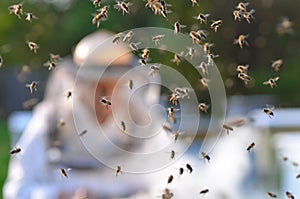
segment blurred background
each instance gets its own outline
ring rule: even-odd
[[[9,14],[8,7],[13,4],[21,2],[13,0],[0,0],[0,54],[3,60],[3,65],[0,69],[0,185],[1,188],[6,176],[9,154],[11,148],[8,127],[8,117],[15,111],[24,110],[24,102],[33,98],[37,101],[43,100],[43,93],[49,72],[43,65],[49,58],[49,53],[58,54],[62,57],[70,55],[74,47],[82,37],[99,29],[107,29],[117,33],[134,28],[149,26],[156,26],[173,29],[174,22],[178,20],[187,27],[182,29],[182,33],[188,33],[192,30],[203,29],[209,31],[207,42],[216,44],[212,49],[213,53],[220,56],[214,59],[222,75],[228,98],[229,111],[236,112],[242,114],[252,109],[264,107],[268,103],[272,103],[277,108],[296,107],[300,105],[299,79],[300,71],[300,39],[299,35],[300,29],[300,1],[290,0],[261,0],[251,1],[248,9],[255,9],[254,18],[249,25],[244,19],[240,22],[235,21],[232,13],[239,1],[217,0],[201,0],[198,6],[193,7],[190,0],[166,1],[172,5],[169,9],[173,11],[168,15],[168,20],[158,15],[154,15],[150,8],[145,8],[146,1],[131,0],[130,13],[124,15],[113,8],[115,1],[103,1],[103,5],[110,4],[108,21],[102,21],[99,28],[92,24],[93,13],[96,13],[96,9],[90,0],[23,0],[23,12],[32,12],[38,18],[29,23],[23,16],[21,20],[13,14]],[[176,69],[186,76],[190,81],[199,97],[203,101],[209,101],[209,93],[199,84],[199,76],[195,76],[194,70],[185,60],[178,66],[170,61],[174,55],[167,53],[163,57],[159,57],[159,61]],[[236,68],[238,64],[250,64],[249,74],[254,80],[246,87],[237,77]],[[240,49],[237,45],[233,45],[233,40],[240,34],[249,34],[248,42],[250,46]],[[207,24],[201,24],[192,17],[197,15],[201,12],[210,14]],[[280,76],[277,88],[272,89],[262,83],[270,78]],[[33,80],[40,80],[37,92],[31,94],[25,85]],[[30,51],[27,46],[26,41],[35,41],[41,47],[36,54]],[[222,19],[223,22],[217,33],[210,28],[211,20]],[[283,65],[279,72],[275,72],[271,67],[272,61],[283,59]],[[282,31],[284,18],[290,22],[289,29]],[[153,56],[155,60],[155,54],[160,52],[154,52]],[[32,110],[29,105],[26,110]],[[296,118],[300,114],[295,114]]]

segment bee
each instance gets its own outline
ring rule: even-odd
[[[83,130],[83,131],[79,133],[79,136],[82,136],[86,134],[87,132],[87,130]]]
[[[175,195],[167,188],[165,188],[164,193],[162,196],[162,198],[166,199],[170,199]]]
[[[9,13],[9,14],[13,14],[16,15],[20,20],[21,18],[21,17],[23,14],[23,7],[22,9],[23,5],[23,1],[22,3],[16,4],[14,4],[8,7]]]
[[[179,88],[181,87],[178,87],[174,89],[173,93],[176,95],[177,95],[178,98],[182,98],[182,99],[186,97],[189,99],[190,97],[189,98],[189,93],[191,90],[191,88],[185,87]]]
[[[212,42],[211,44],[207,42],[206,41],[203,45],[203,49],[205,54],[210,54],[211,52],[210,53],[210,48],[214,46],[214,45]]]
[[[144,59],[148,59],[150,55],[150,50],[147,48],[146,48],[142,50],[141,58]]]
[[[115,35],[112,41],[112,43],[114,43],[118,44],[120,42],[122,35],[122,33],[119,33]]]
[[[71,96],[72,98],[72,91],[67,91],[67,93],[65,95],[68,100]]]
[[[186,164],[186,167],[189,173],[191,174],[193,171],[193,169],[191,165],[190,164]]]
[[[61,127],[65,126],[66,123],[65,122],[63,119],[60,119],[57,125],[57,127]]]
[[[286,196],[290,199],[295,199],[295,198],[292,193],[291,193],[287,191],[286,194]]]
[[[26,16],[25,20],[31,23],[33,19],[39,19],[34,15],[32,14],[34,13],[26,13],[25,12]]]
[[[215,57],[216,58],[220,56],[216,54],[214,54],[211,52],[205,56],[207,56],[207,64],[209,65],[213,65],[213,61]]]
[[[286,157],[283,157],[283,161],[288,161],[288,157],[284,156]]]
[[[134,86],[133,80],[131,78],[128,82],[128,86],[130,90],[132,90]]]
[[[160,45],[160,41],[164,38],[165,35],[161,34],[157,35],[152,37],[152,41],[154,41],[155,45],[156,46]]]
[[[207,160],[209,162],[211,158],[210,157],[209,155],[204,152],[201,152],[201,154],[202,158]]]
[[[108,110],[108,107],[112,105],[111,101],[108,100],[104,97],[103,96],[100,100],[100,101]]]
[[[200,111],[205,112],[203,113],[207,113],[207,111],[209,107],[209,105],[205,103],[199,103],[198,108],[199,106]]]
[[[139,63],[142,65],[146,66],[147,64],[147,59],[139,59]]]
[[[142,42],[133,43],[132,41],[129,45],[130,48],[134,51],[138,51],[138,45],[142,44],[140,43]]]
[[[208,88],[208,84],[209,80],[205,78],[201,78],[200,81],[203,87]]]
[[[101,6],[101,1],[103,0],[91,0],[93,4],[95,7],[96,8]]]
[[[0,56],[0,69],[3,65],[3,59],[1,55]]]
[[[241,36],[240,34],[236,40],[235,38],[233,44],[238,44],[242,50],[244,44],[247,46],[249,46],[248,42],[245,40],[250,36],[248,34],[246,35],[241,34]]]
[[[15,148],[11,150],[10,153],[11,154],[16,154],[21,152],[21,148]]]
[[[118,11],[122,10],[122,14],[124,15],[125,13],[129,14],[129,6],[132,5],[131,3],[127,2],[127,3],[124,1],[115,1],[118,3],[114,5],[114,8],[118,10]]]
[[[118,176],[118,174],[122,174],[121,166],[117,166],[115,169],[115,176]]]
[[[242,12],[246,12],[247,10],[247,6],[251,3],[247,2],[245,3],[243,2],[239,2],[237,6],[236,5],[236,9],[237,9]]]
[[[296,179],[299,179],[300,178],[300,174],[299,173],[296,177]]]
[[[267,107],[265,108],[263,108],[263,112],[269,116],[271,119],[274,115],[274,114],[272,110],[275,108],[273,107],[269,108],[267,104]]]
[[[239,10],[234,10],[233,13],[234,18],[235,22],[236,20],[241,21],[242,16],[242,12]]]
[[[204,189],[200,191],[199,194],[203,194],[204,195],[209,192],[209,189]]]
[[[48,70],[52,70],[56,68],[56,62],[49,60],[51,61],[48,61],[42,65],[46,66],[44,67],[48,67]]]
[[[271,66],[275,71],[279,71],[282,64],[283,64],[283,60],[282,59],[278,59],[278,60],[273,61]]]
[[[50,62],[56,62],[54,63],[61,61],[62,61],[62,59],[59,54],[55,54],[51,53],[49,54],[50,58]]]
[[[193,8],[195,4],[198,6],[199,6],[199,0],[191,0]]]
[[[256,10],[252,9],[248,12],[248,11],[243,12],[243,18],[246,19],[246,20],[250,25],[251,21],[249,20],[254,19],[253,13],[254,15],[255,11]]]
[[[30,84],[26,84],[25,87],[28,87],[30,89],[30,93],[33,93],[33,91],[37,91],[37,84],[40,82],[38,81],[32,81]]]
[[[300,166],[298,165],[300,164],[296,162],[292,162],[292,165],[296,167]]]
[[[175,108],[171,106],[172,107],[170,107],[167,109],[168,113],[168,117],[172,123],[176,123],[176,119],[174,115],[175,110],[176,111],[179,111],[181,109],[175,109]]]
[[[170,159],[175,159],[175,151],[173,149],[171,152]]]
[[[251,77],[245,73],[238,73],[238,78],[242,80],[246,86],[251,80]]]
[[[175,131],[174,134],[174,142],[176,142],[178,140],[179,136],[181,133],[180,131]]]
[[[121,121],[122,131],[125,132],[126,130],[126,126],[124,121]]]
[[[184,173],[184,169],[182,168],[183,167],[179,168],[179,176],[180,176]]]
[[[200,44],[202,40],[202,39],[199,34],[195,31],[190,31],[189,35],[192,39],[193,43],[195,43]]]
[[[200,71],[204,74],[202,75],[208,75],[208,71],[207,64],[206,63],[202,61],[198,67],[196,67],[202,70]]]
[[[93,14],[92,23],[92,24],[96,24],[97,28],[99,28],[101,20],[102,21],[103,21],[107,20],[108,16],[108,11],[109,7],[107,6],[106,6],[102,7],[103,8],[96,10],[99,12],[95,14]]]
[[[35,53],[37,53],[38,48],[39,50],[39,45],[37,43],[30,41],[28,41],[26,42],[30,50],[34,52]]]
[[[173,59],[169,61],[176,63],[176,65],[179,65],[182,61],[182,56],[184,52],[183,51],[179,54],[176,54],[175,52]]]
[[[250,152],[252,150],[250,149],[254,149],[252,148],[256,145],[255,144],[253,141],[247,148],[247,151]]]
[[[240,73],[248,74],[247,73],[249,66],[249,64],[246,65],[239,65],[236,67],[236,71],[238,71]]]
[[[172,182],[174,178],[173,175],[171,175],[168,177],[167,184],[173,183]]]
[[[288,17],[285,17],[281,18],[279,23],[277,25],[276,29],[278,34],[282,35],[283,34],[287,34],[287,33],[291,34],[295,31],[293,29],[294,23],[287,18]]]
[[[230,126],[226,124],[223,124],[223,129],[225,129],[227,134],[228,135],[230,131],[233,131],[234,130],[233,127]]]
[[[263,81],[263,85],[270,85],[271,88],[277,87],[276,81],[280,80],[279,79],[279,77],[273,77],[275,78],[270,78],[270,79],[264,82]]]
[[[190,56],[190,59],[194,59],[193,58],[195,52],[195,49],[192,47],[188,47],[188,51],[185,56]]]
[[[186,26],[187,25],[183,25],[178,22],[180,21],[176,21],[174,24],[174,34],[176,34],[180,32],[181,28],[185,28]]]
[[[267,192],[268,196],[270,196],[272,198],[277,198],[277,195],[271,192]]]
[[[66,169],[62,168],[60,170],[61,175],[64,177],[68,178],[68,172],[72,169],[70,168]]]
[[[151,65],[150,68],[149,75],[153,77],[155,74],[155,73],[159,72],[160,67],[156,65]]]
[[[208,32],[204,30],[198,30],[196,33],[198,34],[201,40],[206,40],[208,35]]]
[[[193,17],[194,19],[199,20],[201,24],[204,23],[206,24],[207,23],[207,19],[210,15],[211,14],[207,14],[199,13],[198,15]]]
[[[217,21],[212,20],[211,28],[213,28],[216,33],[218,29],[222,24],[222,20],[215,20]]]

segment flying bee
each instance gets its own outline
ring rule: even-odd
[[[233,13],[234,18],[235,22],[236,20],[241,21],[242,16],[242,12],[239,10],[234,10]]]
[[[212,20],[212,23],[210,27],[214,29],[214,30],[216,33],[218,29],[222,24],[222,20],[215,20],[217,21]]]
[[[211,52],[210,53],[210,48],[214,46],[214,45],[212,42],[211,44],[207,42],[206,41],[203,45],[203,49],[205,54],[210,54]]]
[[[37,91],[37,84],[40,82],[38,81],[32,81],[30,84],[26,84],[25,87],[28,87],[30,89],[30,93],[33,93],[33,91]]]
[[[101,20],[102,21],[103,21],[107,20],[108,16],[108,11],[109,7],[107,6],[105,6],[97,10],[99,12],[95,14],[93,14],[92,23],[92,24],[96,24],[97,28],[99,28]]]
[[[247,10],[247,6],[251,3],[247,2],[243,3],[245,2],[239,2],[237,6],[236,5],[236,9],[237,9],[242,12],[246,12]]]
[[[128,86],[131,91],[134,87],[134,84],[132,79],[131,78],[128,82]]]
[[[118,10],[118,11],[122,10],[122,11],[123,16],[126,12],[128,15],[130,10],[129,8],[130,4],[131,6],[132,4],[128,2],[127,3],[124,1],[115,1],[118,3],[114,5],[114,8]]]
[[[124,121],[121,121],[121,123],[122,131],[125,132],[126,130],[126,126]]]
[[[199,106],[200,111],[205,112],[203,113],[207,113],[207,111],[209,107],[209,105],[205,103],[199,103],[198,108]]]
[[[101,1],[103,0],[91,0],[93,4],[95,7],[96,8],[101,6]]]
[[[176,154],[174,150],[171,151],[170,159],[175,159],[175,156]]]
[[[51,61],[47,61],[46,63],[42,64],[49,69],[47,70],[52,70],[56,68],[56,62],[49,60]]]
[[[181,166],[179,169],[179,176],[181,176],[184,172],[184,170]]]
[[[241,49],[242,49],[244,44],[247,46],[249,46],[248,42],[245,40],[250,36],[248,34],[246,35],[241,34],[241,36],[240,34],[236,40],[235,38],[233,44],[238,44]]]
[[[68,178],[68,172],[72,169],[70,168],[66,169],[62,168],[60,170],[61,175],[64,177]]]
[[[193,43],[195,43],[200,44],[202,40],[202,39],[199,34],[200,33],[198,33],[195,31],[190,31],[189,35],[192,39]]]
[[[252,9],[248,12],[248,11],[243,12],[243,14],[242,14],[244,19],[250,24],[252,22],[249,20],[254,19],[253,13],[254,15],[255,11],[256,10]]]
[[[254,149],[252,148],[256,145],[255,144],[253,141],[247,148],[247,151],[250,152],[252,150],[250,149]]]
[[[181,28],[185,28],[186,26],[187,25],[183,25],[178,22],[180,21],[176,21],[174,24],[174,34],[176,34],[180,32]]]
[[[173,175],[171,175],[168,177],[167,184],[173,183],[172,182],[174,178]]]
[[[72,98],[72,91],[67,91],[67,93],[65,95],[67,99],[68,100],[71,96]]]
[[[236,67],[236,71],[238,71],[240,73],[248,74],[247,73],[249,66],[249,64],[246,65],[239,65]]]
[[[34,15],[32,14],[34,13],[26,13],[25,12],[26,16],[25,20],[31,23],[33,19],[39,19]]]
[[[161,34],[157,35],[152,37],[152,41],[154,41],[155,45],[156,46],[160,45],[160,41],[164,38],[165,35]]]
[[[114,43],[118,44],[120,41],[123,33],[119,33],[115,35],[112,41],[112,43]]]
[[[147,64],[147,59],[139,59],[139,63],[142,65],[146,66]]]
[[[190,174],[193,172],[193,169],[191,165],[187,163],[186,166],[187,169]]]
[[[204,152],[201,152],[201,154],[202,158],[207,160],[209,162],[211,158],[210,157],[209,155]]]
[[[0,69],[3,65],[3,59],[1,55],[0,56]]]
[[[173,59],[169,61],[176,63],[176,65],[179,65],[182,61],[182,57],[184,52],[183,51],[179,54],[175,53]]]
[[[271,192],[267,192],[268,196],[270,196],[272,198],[277,198],[277,195]]]
[[[206,67],[208,67],[206,63],[202,61],[198,67],[196,68],[199,68],[203,74],[204,75],[208,75],[208,68]]]
[[[233,127],[230,126],[226,124],[223,124],[223,129],[225,129],[227,134],[228,135],[230,131],[233,131],[234,130]]]
[[[108,107],[112,105],[111,101],[110,101],[104,97],[103,96],[100,100],[100,101],[108,110]]]
[[[189,56],[191,60],[192,58],[193,60],[194,52],[195,54],[195,49],[192,47],[188,47],[188,51],[185,56]]]
[[[150,50],[147,48],[146,48],[142,50],[141,58],[144,59],[148,59],[150,55]]]
[[[11,150],[10,153],[11,154],[16,154],[21,152],[21,148],[15,148]]]
[[[207,64],[209,65],[213,65],[213,61],[215,57],[216,58],[220,56],[216,54],[214,54],[211,52],[205,56],[207,56]]]
[[[50,61],[53,62],[57,62],[62,61],[62,59],[59,54],[55,54],[51,53],[49,54],[50,58]]]
[[[286,196],[290,199],[295,199],[294,195],[291,193],[287,191],[286,194]]]
[[[175,108],[171,106],[172,107],[170,107],[167,109],[168,113],[168,117],[172,123],[176,123],[176,119],[174,115],[174,112],[181,110],[179,109],[175,109]]]
[[[280,35],[289,33],[287,34],[290,34],[294,33],[294,32],[293,28],[294,24],[291,20],[290,22],[290,19],[286,17],[282,17],[284,18],[281,18],[279,23],[278,23],[276,28],[277,32]]]
[[[199,6],[199,0],[191,0],[193,8],[195,4],[198,6]]]
[[[150,68],[149,75],[153,77],[158,71],[159,73],[160,67],[156,65],[155,65],[151,65]]]
[[[265,85],[270,85],[271,88],[277,87],[276,81],[280,80],[279,79],[279,77],[273,77],[275,78],[270,78],[270,79],[262,83]]]
[[[238,73],[238,78],[242,80],[246,86],[247,85],[249,85],[247,84],[251,81],[251,77],[245,73]]]
[[[9,14],[13,14],[16,15],[20,20],[21,18],[21,17],[23,14],[23,7],[22,9],[23,5],[23,1],[22,3],[16,4],[14,4],[8,7],[9,13]]]
[[[115,176],[118,176],[118,174],[122,174],[121,166],[117,166],[115,169]]]
[[[86,134],[87,132],[87,130],[83,130],[83,131],[79,133],[79,136],[82,136]]]
[[[199,194],[203,194],[204,195],[209,192],[209,189],[204,189],[200,191]]]
[[[271,67],[272,65],[272,67],[275,71],[279,71],[282,64],[283,64],[283,60],[282,59],[278,59],[278,60],[273,61]]]
[[[37,53],[38,48],[39,50],[39,45],[37,43],[30,41],[28,41],[26,42],[30,50],[34,52],[35,53]]]
[[[208,84],[209,80],[203,77],[203,78],[200,79],[200,81],[202,85],[204,88],[208,88]]]
[[[198,30],[197,33],[199,36],[201,40],[206,40],[208,35],[208,32],[205,30]]]
[[[273,111],[274,107],[269,108],[268,104],[266,108],[263,108],[263,112],[269,116],[271,119],[274,115]]]
[[[132,50],[137,52],[138,50],[138,45],[142,44],[140,43],[142,42],[133,43],[132,41],[129,45],[129,46]]]
[[[210,15],[211,14],[207,14],[199,13],[198,15],[193,17],[194,19],[199,20],[201,24],[204,23],[206,24],[207,23],[207,19]]]

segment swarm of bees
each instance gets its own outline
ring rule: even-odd
[[[239,2],[237,6],[236,5],[236,10],[233,11],[234,20],[237,21],[235,20],[242,21],[240,20],[244,19],[250,24],[252,19],[254,19],[254,15],[252,15],[256,12],[254,11],[256,10],[252,9],[249,11],[247,10],[247,6],[251,3],[247,2]]]

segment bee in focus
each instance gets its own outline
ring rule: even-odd
[[[31,23],[33,20],[34,19],[39,19],[34,15],[32,14],[34,13],[25,13],[26,17],[25,20]]]
[[[251,3],[247,2],[243,3],[245,2],[239,2],[237,6],[236,5],[236,9],[242,12],[246,12],[247,10],[247,6]]]
[[[60,170],[61,175],[64,177],[68,178],[68,172],[72,169],[70,168],[66,169],[62,168]]]
[[[240,34],[236,40],[235,38],[233,44],[238,44],[241,49],[243,48],[243,45],[249,46],[248,42],[245,40],[250,36],[248,34],[246,35],[241,34],[241,36]]]
[[[157,35],[152,37],[152,41],[154,41],[155,45],[156,46],[160,45],[160,41],[164,38],[165,35],[161,34]]]
[[[225,129],[227,134],[228,135],[230,131],[233,131],[234,130],[233,127],[230,126],[226,124],[223,124],[223,129]]]
[[[173,183],[172,182],[174,178],[173,175],[171,175],[168,177],[167,184]]]
[[[33,91],[37,91],[37,84],[40,82],[38,81],[32,81],[30,84],[26,84],[25,87],[28,87],[30,89],[30,93],[33,93]]]
[[[193,43],[195,43],[200,44],[202,40],[202,38],[199,33],[200,32],[194,31],[190,31],[189,35],[192,39]]]
[[[179,65],[182,61],[182,57],[184,52],[183,51],[179,54],[175,53],[173,59],[169,60],[172,62],[177,64],[175,65]]]
[[[242,73],[247,74],[249,66],[249,64],[245,65],[239,65],[236,67],[236,71],[238,71],[238,73]]]
[[[204,152],[201,152],[201,154],[202,158],[207,160],[209,162],[211,158],[210,157],[209,155]]]
[[[124,15],[125,13],[129,14],[130,8],[129,10],[129,6],[133,5],[132,4],[128,2],[127,3],[124,1],[115,1],[118,3],[114,5],[114,8],[118,10],[118,11],[122,10],[122,14]]]
[[[123,33],[119,33],[115,35],[112,41],[112,43],[116,43],[117,45],[121,40],[121,36],[122,38]]]
[[[294,195],[291,193],[287,191],[286,194],[287,198],[291,199],[295,199]]]
[[[87,130],[83,130],[83,131],[79,133],[79,136],[82,136],[86,134],[87,132]]]
[[[250,149],[254,149],[252,148],[256,145],[255,144],[253,141],[247,148],[247,151],[250,152],[252,150]]]
[[[39,50],[39,45],[37,43],[30,41],[28,41],[26,42],[30,50],[34,52],[35,53],[37,53],[38,48]]]
[[[211,28],[213,28],[216,33],[218,29],[222,24],[222,20],[215,20],[217,21],[212,20]]]
[[[204,195],[209,192],[209,189],[204,189],[200,191],[199,194],[203,194]]]
[[[244,73],[238,73],[238,78],[243,81],[245,85],[249,85],[248,84],[251,80],[251,78],[248,74]]]
[[[281,66],[282,66],[283,62],[283,60],[282,59],[278,59],[278,60],[273,61],[271,66],[275,71],[279,71]]]
[[[159,66],[155,65],[151,65],[150,68],[149,75],[153,77],[155,74],[159,72],[160,68]]]
[[[200,111],[205,112],[203,113],[207,113],[207,111],[209,107],[209,105],[205,103],[199,103],[198,108],[199,106]]]
[[[93,4],[95,7],[96,8],[101,6],[101,1],[103,0],[91,0]]]
[[[168,113],[168,117],[172,123],[176,123],[176,119],[174,115],[174,112],[181,110],[179,109],[175,109],[175,108],[171,106],[172,107],[170,107],[167,109]]]
[[[118,174],[122,174],[121,166],[117,166],[115,169],[115,176],[118,176]]]
[[[204,23],[206,24],[207,23],[207,19],[210,15],[211,14],[207,14],[199,13],[198,15],[193,17],[194,19],[199,20],[201,24]]]
[[[97,10],[98,13],[94,14],[93,13],[92,24],[96,24],[97,28],[99,28],[101,21],[106,21],[108,18],[108,11],[109,7],[107,6],[105,6]]]
[[[191,0],[193,8],[195,4],[198,6],[199,6],[199,0]]]
[[[190,164],[186,164],[186,167],[189,173],[191,174],[193,171],[193,169],[191,165]]]
[[[239,10],[234,10],[233,13],[234,18],[235,22],[236,20],[241,21],[242,17],[242,12]]]
[[[107,97],[102,97],[100,100],[100,101],[108,110],[108,107],[112,105],[111,101],[107,99],[105,98]]]
[[[21,152],[21,148],[15,148],[11,150],[10,153],[11,154],[16,154]]]
[[[149,59],[150,55],[150,50],[147,48],[146,48],[142,50],[141,58],[147,60],[145,59]]]
[[[272,198],[277,198],[277,195],[271,192],[267,192],[268,196],[270,196]]]
[[[203,45],[203,49],[205,54],[210,54],[211,53],[210,49],[212,48],[210,47],[216,46],[212,43],[205,42]]]
[[[18,3],[20,4],[14,4],[8,7],[9,13],[9,14],[13,14],[16,15],[20,20],[21,18],[21,17],[23,14],[23,10],[22,6],[23,8],[23,3]]]
[[[270,85],[271,88],[277,87],[276,81],[280,80],[279,79],[279,77],[273,77],[275,78],[270,78],[270,79],[264,82],[263,81],[263,85]]]
[[[174,24],[174,34],[176,34],[180,32],[181,30],[181,28],[185,28],[186,26],[187,25],[183,25],[178,22],[180,21],[176,21]]]
[[[271,119],[274,115],[273,111],[274,107],[269,108],[268,104],[266,108],[263,108],[263,112],[269,116]]]
[[[139,48],[138,47],[139,44],[140,46],[141,42],[133,43],[132,41],[129,45],[129,46],[133,51],[137,52]]]
[[[196,68],[199,68],[203,74],[204,75],[208,75],[208,65],[204,62],[202,61],[198,67]]]

